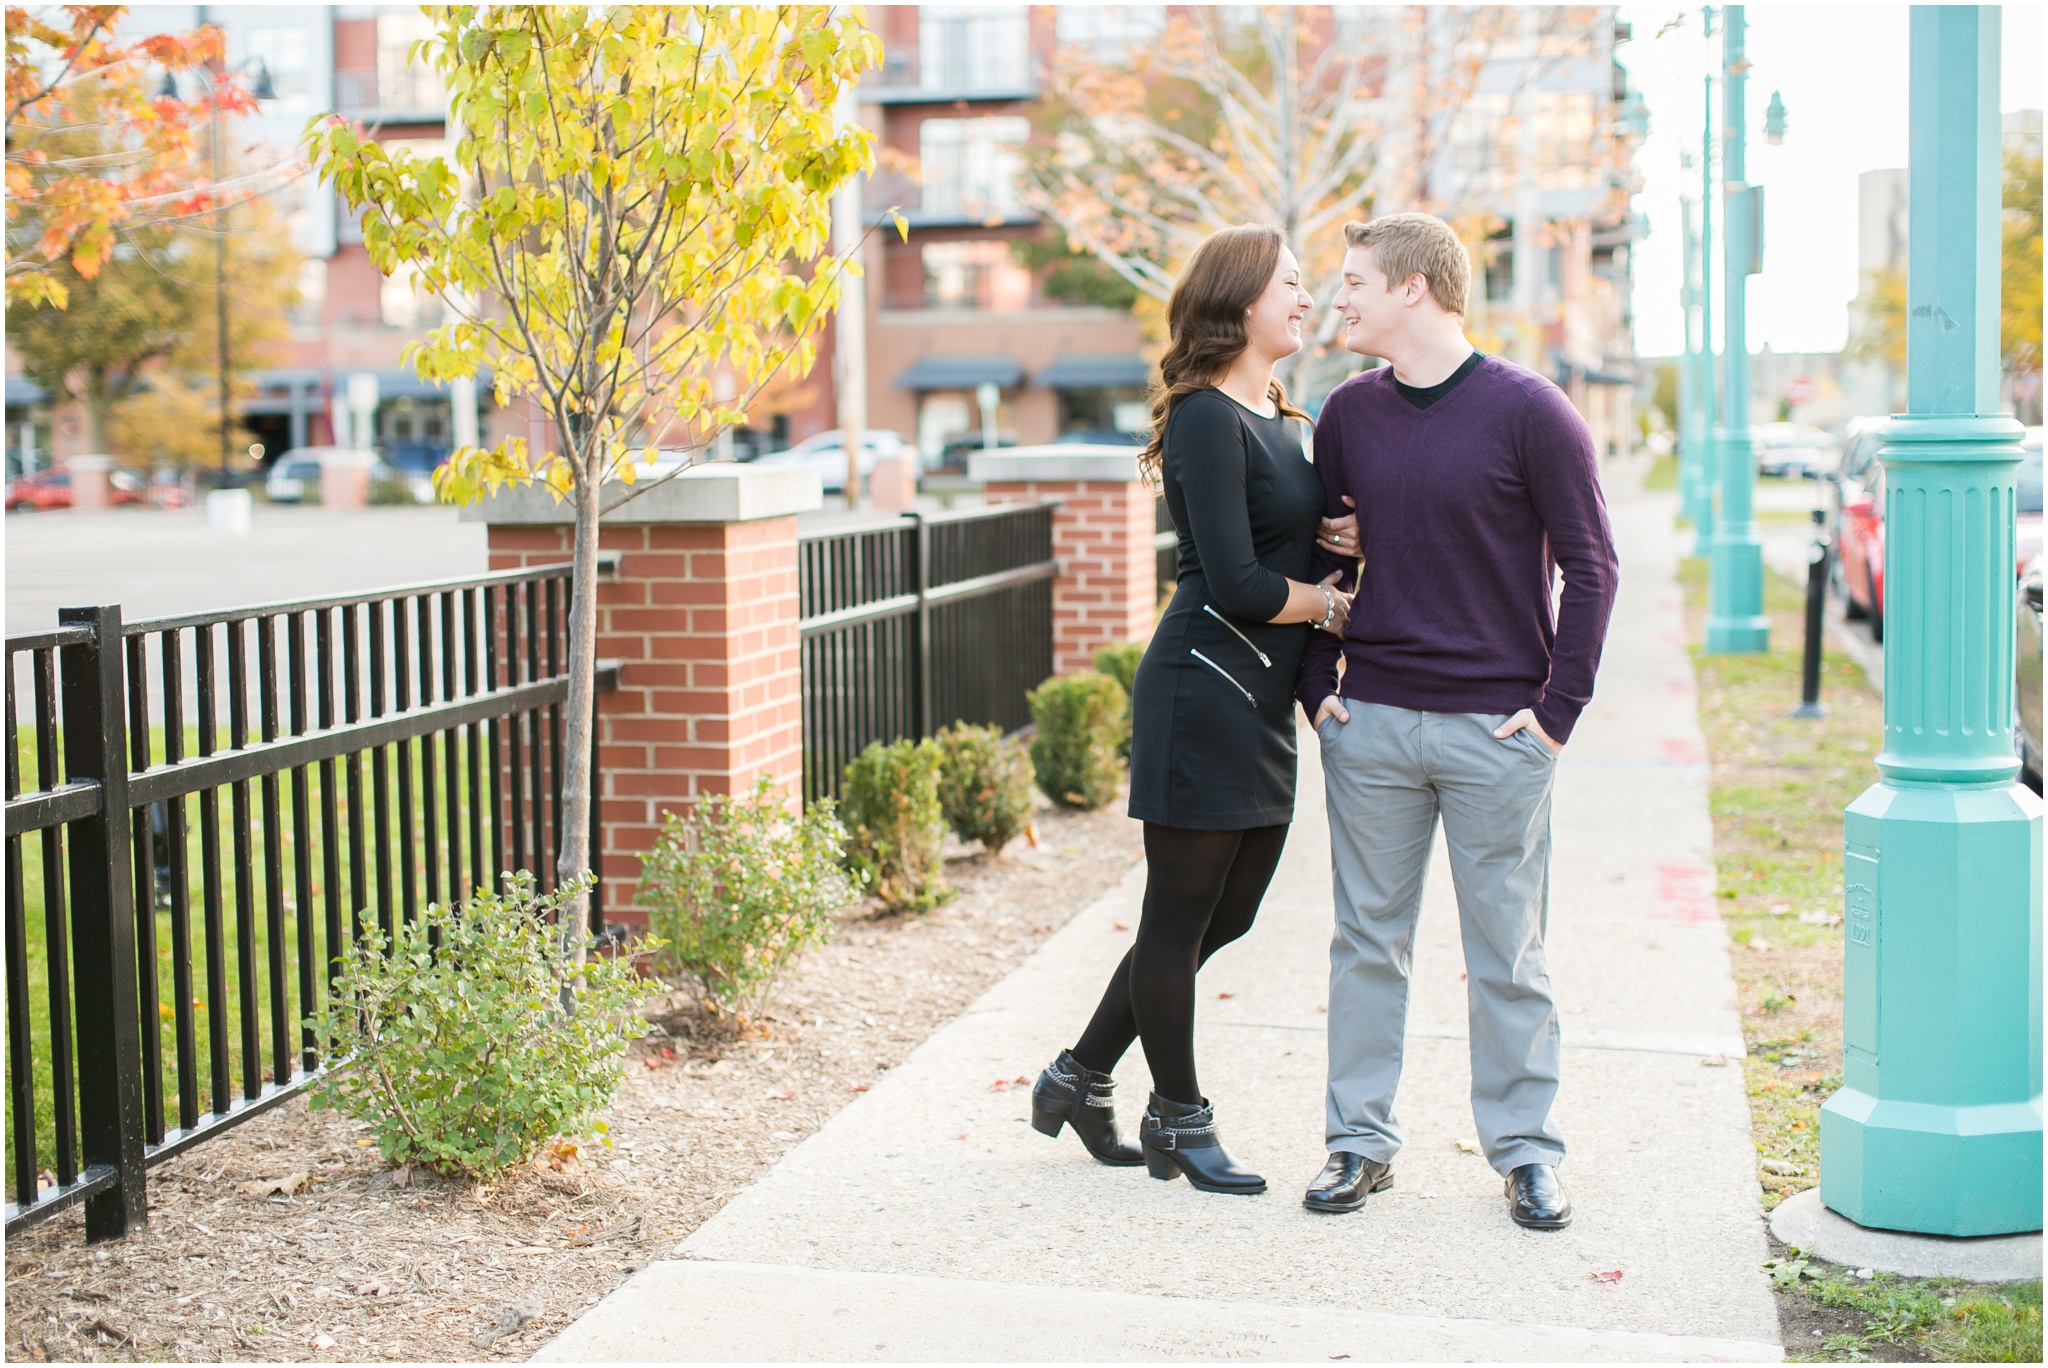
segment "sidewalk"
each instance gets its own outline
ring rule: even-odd
[[[1741,1041],[1723,931],[1712,902],[1706,767],[1682,627],[1670,496],[1636,494],[1632,470],[1610,491],[1625,575],[1597,694],[1559,770],[1550,947],[1566,1049],[1559,1119],[1572,1153],[1562,1173],[1579,1215],[1566,1233],[1527,1233],[1508,1222],[1497,1175],[1453,1142],[1471,1134],[1461,966],[1451,885],[1439,842],[1417,945],[1401,1114],[1409,1135],[1393,1188],[1350,1217],[1313,1216],[1298,1201],[1320,1164],[1330,874],[1317,747],[1305,732],[1297,824],[1258,926],[1202,975],[1198,1054],[1229,1145],[1273,1184],[1262,1198],[1220,1197],[1090,1162],[1070,1136],[1052,1143],[1027,1127],[1028,1091],[990,1085],[1034,1074],[1079,1028],[1136,923],[1142,866],[685,1242],[600,1304],[541,1351],[540,1360],[1140,1360],[1197,1358],[1655,1360],[1779,1358],[1741,1069]],[[1136,1048],[1119,1071],[1123,1121],[1134,1129],[1149,1085]]]

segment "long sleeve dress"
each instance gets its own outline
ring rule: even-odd
[[[1178,539],[1178,584],[1137,672],[1134,688],[1130,816],[1174,828],[1236,830],[1286,823],[1292,819],[1296,774],[1294,687],[1311,625],[1270,623],[1288,600],[1288,579],[1307,580],[1325,493],[1304,452],[1297,419],[1262,417],[1213,388],[1179,400],[1167,424],[1162,453],[1163,493]]]

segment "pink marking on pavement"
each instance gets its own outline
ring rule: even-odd
[[[1669,917],[1689,925],[1699,925],[1713,922],[1716,917],[1712,902],[1712,874],[1701,865],[1666,862],[1656,866],[1659,902]]]
[[[1666,760],[1690,763],[1704,763],[1706,759],[1703,742],[1697,738],[1660,738],[1658,743]]]

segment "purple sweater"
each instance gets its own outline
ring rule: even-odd
[[[1490,355],[1449,393],[1420,411],[1396,393],[1393,367],[1383,366],[1341,383],[1328,397],[1314,433],[1315,462],[1332,517],[1346,512],[1340,496],[1355,500],[1365,567],[1342,646],[1328,633],[1311,633],[1296,695],[1310,714],[1339,687],[1338,656],[1343,655],[1342,697],[1422,711],[1508,713],[1530,706],[1546,734],[1562,744],[1590,699],[1619,576],[1589,428],[1558,387],[1533,372]],[[1318,548],[1313,577],[1354,568]],[[1564,577],[1561,601],[1553,619],[1552,588],[1558,571]]]

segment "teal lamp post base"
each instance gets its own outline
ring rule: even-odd
[[[1864,1227],[1961,1237],[2035,1231],[2042,1229],[2042,803],[2033,793],[2012,783],[2010,761],[2002,775],[1986,772],[1975,785],[1880,781],[1848,808],[1845,822],[1844,1085],[1821,1110],[1822,1203]]]
[[[2032,1232],[2042,1229],[2042,1114],[2040,1098],[2031,1103],[1957,1107],[1886,1101],[1846,1087],[1831,1097],[1820,1111],[1820,1135],[1827,1157],[1821,1173],[1821,1201],[1827,1208],[1866,1228],[1965,1237]]]
[[[1770,622],[1763,610],[1763,560],[1761,536],[1753,512],[1754,447],[1747,430],[1717,433],[1715,448],[1719,473],[1719,506],[1712,528],[1709,610],[1704,633],[1706,651],[1711,654],[1756,654],[1768,651]]]

